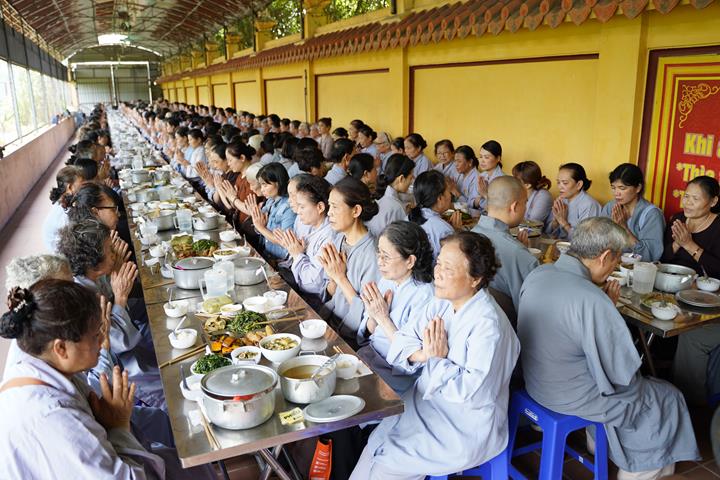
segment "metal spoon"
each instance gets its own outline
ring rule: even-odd
[[[177,337],[177,333],[180,327],[185,321],[187,318],[187,316],[183,316],[183,317],[173,331],[173,332]]]
[[[181,363],[180,368],[183,388],[184,388],[189,391],[190,390],[186,381],[186,375],[184,367],[183,363],[182,365]]]
[[[337,353],[331,357],[321,365],[315,370],[313,372],[310,378],[313,382],[317,382],[320,372],[324,370],[330,364],[335,361],[340,354],[338,353]]]

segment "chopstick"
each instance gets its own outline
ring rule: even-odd
[[[290,321],[304,320],[306,318],[303,316],[297,315],[295,316],[287,317],[279,319],[266,321],[267,322],[259,322],[258,325],[265,325],[283,322]]]
[[[221,313],[211,314],[200,312],[196,312],[195,315],[196,317],[205,318],[234,318],[235,315],[225,315]],[[271,311],[267,313],[285,312],[295,314],[296,316],[306,312],[304,308],[299,309],[287,309],[275,311]]]
[[[175,363],[192,357],[205,350],[206,345],[204,344],[190,351],[178,356],[159,365],[159,368],[163,368],[167,366],[171,365]]]
[[[211,447],[215,450],[220,449],[220,445],[213,433],[210,427],[208,420],[205,415],[201,407],[200,412],[201,419],[206,436]]]
[[[333,349],[337,354],[343,354],[343,351],[336,345],[335,346],[334,344]]]

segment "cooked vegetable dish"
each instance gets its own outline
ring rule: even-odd
[[[228,330],[239,336],[243,336],[258,329],[262,328],[261,322],[265,322],[267,319],[263,314],[247,310],[239,312],[231,321],[227,322]]]
[[[196,363],[194,367],[194,373],[201,374],[206,374],[216,369],[226,366],[230,365],[232,362],[228,359],[220,355],[214,354],[209,354],[200,358]]]
[[[273,350],[278,351],[292,349],[298,345],[297,341],[289,337],[281,337],[265,342],[260,346],[268,350]]]

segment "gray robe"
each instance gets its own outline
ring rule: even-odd
[[[640,197],[631,217],[627,222],[628,228],[639,241],[629,250],[633,253],[642,255],[642,261],[651,262],[659,260],[662,255],[664,247],[664,239],[665,223],[663,213],[659,208],[643,198]],[[612,200],[604,206],[601,212],[601,216],[612,218],[612,209],[616,202]]]
[[[357,294],[363,285],[368,282],[375,281],[379,278],[375,240],[372,234],[368,233],[354,245],[346,250],[347,254],[347,277]],[[332,297],[328,299],[327,288],[328,282],[327,278],[323,290],[325,298],[324,306],[332,312],[334,323],[339,333],[346,339],[356,340],[358,330],[362,321],[364,310],[364,305],[359,294],[349,304],[339,286]],[[344,234],[339,234],[332,240],[338,251],[342,251],[342,246],[345,239]]]
[[[624,320],[608,296],[592,282],[587,268],[575,257],[563,254],[555,264],[541,266],[527,277],[521,290],[518,320],[518,333],[522,346],[522,366],[528,393],[545,407],[560,413],[579,416],[585,419],[605,424],[611,460],[621,469],[631,472],[654,470],[679,461],[697,460],[699,456],[689,412],[681,394],[672,384],[653,378],[640,376],[641,361]]]
[[[563,200],[568,206],[567,220],[571,227],[570,231],[566,231],[563,227],[559,226],[553,229],[552,224],[554,217],[551,211],[549,220],[546,227],[545,232],[555,238],[571,240],[572,235],[572,231],[578,223],[586,218],[599,216],[601,212],[601,206],[596,200],[584,191],[580,191],[571,201]]]
[[[496,256],[501,265],[490,284],[491,287],[511,297],[514,306],[517,311],[522,283],[529,273],[539,265],[538,261],[528,250],[525,246],[518,241],[510,234],[508,225],[495,218],[483,215],[472,231],[484,235],[490,239],[495,249]]]

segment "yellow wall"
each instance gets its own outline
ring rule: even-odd
[[[378,130],[386,130],[397,136],[409,133],[410,124],[430,142],[448,135],[456,144],[468,143],[475,148],[491,137],[503,143],[506,173],[519,161],[530,159],[538,161],[547,177],[554,181],[559,163],[572,161],[584,164],[593,183],[590,193],[603,202],[611,198],[606,174],[619,163],[638,160],[649,51],[656,49],[720,45],[720,3],[715,2],[700,11],[689,5],[681,5],[664,15],[650,10],[631,20],[620,14],[603,25],[592,18],[578,27],[569,21],[554,29],[544,25],[533,31],[505,32],[436,43],[231,72],[221,79],[234,95],[235,108],[303,120],[316,120],[319,115],[332,117],[334,126],[346,126],[349,120],[359,117]],[[187,103],[209,103],[209,98],[194,99],[188,86],[217,84],[218,75],[185,80]],[[452,68],[416,68],[442,64],[484,62],[480,65]],[[548,61],[548,57],[572,57],[591,55],[597,58]],[[415,0],[415,7],[432,5],[440,0]],[[363,74],[358,72],[379,69],[388,71]],[[320,27],[323,32],[332,30],[332,26]],[[427,153],[432,157],[432,144]]]
[[[180,102],[185,102],[186,100],[184,87],[179,87],[176,89],[176,93],[177,101]]]
[[[304,81],[302,77],[285,78],[274,79],[268,78],[264,79],[265,84],[266,106],[267,113],[276,113],[282,117],[287,117],[293,119],[297,118],[301,119],[305,118],[305,108]]]
[[[233,84],[235,99],[235,108],[240,111],[261,112],[262,108],[258,91],[259,88],[255,80],[249,80],[251,81],[239,82]]]
[[[208,85],[202,85],[197,87],[197,93],[198,97],[197,102],[202,105],[208,106],[213,103],[210,96],[210,91]]]
[[[317,77],[317,89],[318,109],[316,114],[317,118],[324,117],[332,117],[333,126],[346,126],[354,119],[375,119],[371,125],[378,131],[387,131],[392,135],[392,127],[396,127],[393,123],[391,118],[379,115],[384,109],[388,83],[389,71],[380,72],[372,71],[372,73],[361,73],[321,76]]]
[[[231,94],[230,85],[226,83],[227,84],[213,84],[213,104],[218,107],[224,108],[232,106],[232,101]]]
[[[546,174],[552,179],[560,164],[572,161],[586,164],[590,179],[608,174],[602,165],[589,165],[595,133],[593,126],[596,96],[597,59],[581,59],[576,60],[422,69],[414,72],[414,119],[413,130],[421,133],[429,144],[428,153],[432,155],[434,142],[447,137],[457,145],[469,144],[478,154],[481,144],[490,139],[497,139],[503,146],[503,163],[507,174],[513,165],[523,160],[534,160],[543,166]],[[532,79],[532,88],[528,88],[528,79]]]

